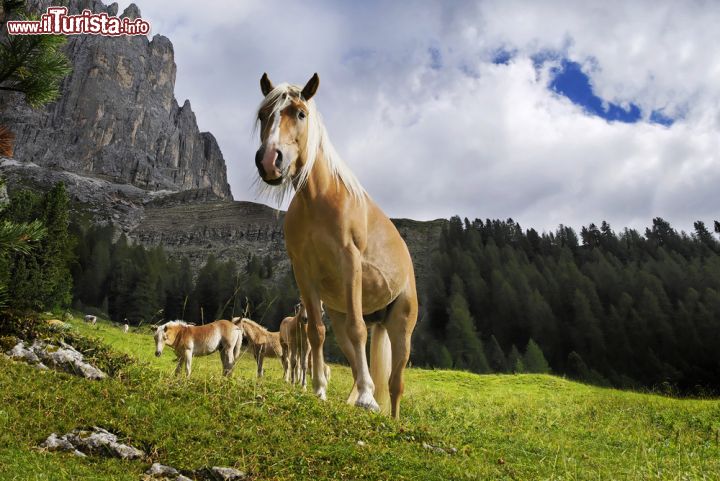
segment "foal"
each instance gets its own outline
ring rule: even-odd
[[[294,384],[300,382],[304,390],[307,384],[307,373],[312,371],[312,361],[310,357],[310,343],[308,339],[308,319],[307,312],[302,302],[297,307],[295,317],[285,317],[280,325],[280,340],[283,352],[283,364],[287,367],[285,373],[285,380]],[[330,375],[330,370],[329,365],[325,364],[324,369],[325,376],[329,381]]]
[[[178,363],[175,371],[175,375],[180,375],[184,364],[186,376],[190,376],[193,355],[202,356],[214,353],[215,351],[220,350],[221,360],[223,367],[223,376],[229,376],[240,353],[243,335],[243,328],[227,320],[219,320],[208,324],[199,326],[192,326],[180,321],[170,321],[158,327],[154,336],[156,344],[156,356],[160,356],[166,344],[173,348],[178,358]]]
[[[280,326],[280,339],[282,347],[284,364],[288,366],[285,372],[285,380],[293,384],[300,383],[305,390],[306,386],[306,378],[308,367],[308,361],[310,350],[310,345],[307,334],[307,313],[302,303],[297,307],[295,317],[287,317],[282,320]]]
[[[257,377],[262,377],[264,373],[263,363],[265,357],[275,357],[280,359],[284,370],[287,371],[287,369],[284,358],[282,357],[283,351],[280,340],[280,334],[277,332],[271,332],[259,324],[247,318],[232,318],[235,325],[241,326],[248,341],[253,350],[253,354],[257,364]]]

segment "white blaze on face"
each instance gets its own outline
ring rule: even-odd
[[[275,161],[277,158],[277,152],[280,141],[280,125],[281,115],[280,111],[276,111],[273,115],[273,121],[271,125],[269,134],[266,141],[265,152],[262,161],[263,168],[267,176],[271,179],[279,177],[281,173],[275,165]]]

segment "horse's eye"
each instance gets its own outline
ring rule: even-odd
[[[297,115],[299,120],[304,120],[306,117],[306,115],[304,111],[300,110]]]

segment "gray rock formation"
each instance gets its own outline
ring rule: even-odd
[[[73,64],[73,71],[62,83],[60,98],[43,109],[33,110],[26,105],[18,93],[0,93],[0,124],[8,126],[16,135],[15,160],[53,169],[60,169],[103,179],[116,184],[128,183],[146,190],[169,190],[208,189],[220,198],[232,199],[226,175],[226,167],[220,148],[211,133],[200,132],[188,100],[180,107],[174,96],[176,68],[172,43],[165,37],[156,34],[151,41],[144,36],[126,37],[107,37],[88,35],[69,36],[65,49]],[[99,12],[117,13],[117,4],[106,6],[98,0],[72,0],[53,4],[68,4],[70,13],[79,13],[84,7]],[[138,8],[133,3],[121,14],[132,18],[140,15]],[[33,5],[43,11],[49,1],[33,1]]]
[[[102,428],[97,427],[93,427],[92,431],[88,431],[77,429],[58,438],[57,433],[53,433],[39,446],[50,451],[73,451],[78,455],[100,455],[116,457],[131,460],[144,458],[145,454],[142,450],[118,442],[117,436]]]
[[[53,369],[79,375],[87,379],[96,380],[104,379],[108,376],[96,367],[84,361],[84,355],[65,343],[60,346],[49,344],[36,340],[30,347],[26,347],[22,341],[15,345],[12,350],[8,351],[7,355],[14,359],[24,361],[41,369],[46,369],[51,366]]]

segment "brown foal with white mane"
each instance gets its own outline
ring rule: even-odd
[[[275,87],[265,73],[259,81],[264,98],[258,110],[261,140],[255,159],[259,174],[269,190],[274,185],[277,198],[282,200],[294,187],[295,193],[284,220],[286,246],[308,316],[308,335],[311,347],[314,394],[322,399],[326,398],[327,381],[322,348],[326,336],[321,314],[321,301],[325,304],[338,342],[351,367],[355,383],[347,402],[368,409],[390,411],[394,417],[399,417],[400,399],[404,389],[403,372],[409,358],[411,337],[417,318],[418,306],[413,266],[407,246],[393,224],[369,196],[332,146],[313,98],[319,86],[319,78],[316,73],[304,87],[283,83]],[[368,325],[372,325],[369,368],[365,350],[368,333]]]
[[[243,331],[248,342],[252,348],[254,357],[257,365],[257,377],[263,377],[264,373],[263,363],[265,357],[275,357],[280,359],[286,374],[287,368],[283,354],[283,350],[281,346],[280,333],[268,331],[265,327],[247,318],[233,318],[233,323],[242,327]]]
[[[160,356],[165,345],[171,346],[178,357],[178,362],[175,372],[179,376],[184,365],[187,378],[191,375],[192,363],[193,356],[204,356],[220,350],[221,360],[223,367],[223,375],[230,376],[235,363],[239,356],[242,343],[243,333],[242,327],[238,326],[227,320],[219,320],[208,324],[199,326],[189,325],[181,321],[171,321],[159,326],[156,330],[154,337],[156,344],[156,356]]]

